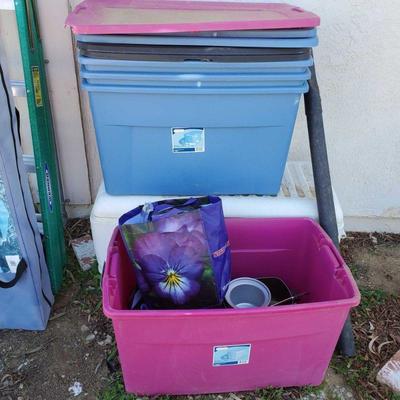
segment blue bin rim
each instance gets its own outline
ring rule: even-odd
[[[149,67],[162,67],[166,69],[173,67],[173,68],[180,67],[196,67],[201,66],[208,70],[217,69],[225,70],[229,68],[234,68],[238,69],[242,68],[247,70],[254,68],[258,69],[263,68],[279,69],[280,68],[303,68],[312,66],[314,62],[312,57],[306,60],[298,61],[274,62],[234,63],[219,63],[217,62],[207,63],[199,61],[172,62],[166,61],[142,61],[120,60],[95,59],[82,56],[78,56],[78,61],[80,65],[104,66],[105,68],[110,67],[140,67],[144,68]]]
[[[183,39],[190,39],[194,37],[219,38],[231,38],[252,39],[263,38],[286,39],[294,39],[292,38],[302,39],[313,38],[317,36],[317,28],[299,28],[297,29],[275,29],[253,30],[215,31],[193,32],[175,32],[173,33],[140,35],[139,36],[160,37],[175,37]],[[120,35],[106,34],[102,35],[98,34],[79,34],[75,36],[77,40],[89,42],[120,43],[121,37],[127,37],[138,36],[138,35]]]
[[[184,37],[174,36],[136,35],[132,36],[126,35],[77,35],[76,40],[80,42],[126,44],[168,45],[171,46],[187,45],[194,46],[218,46],[241,47],[251,47],[290,48],[309,48],[316,47],[319,41],[317,36],[305,38],[284,38],[280,39],[268,38],[260,38],[212,37],[202,37],[196,36]]]
[[[84,78],[81,83],[82,88],[90,92],[117,93],[135,93],[152,94],[156,93],[173,95],[178,94],[204,95],[215,94],[221,95],[254,94],[299,94],[306,93],[309,88],[308,82],[304,82],[304,84],[299,86],[275,87],[260,87],[254,88],[250,87],[236,88],[195,88],[169,87],[152,87],[133,86],[94,85],[87,82]]]
[[[260,73],[242,74],[232,73],[230,74],[222,73],[210,75],[211,74],[193,73],[170,73],[172,72],[162,73],[112,72],[97,72],[87,71],[84,66],[81,66],[80,71],[80,75],[82,78],[111,80],[120,80],[118,79],[137,81],[144,80],[153,81],[186,81],[184,82],[197,81],[211,82],[220,81],[234,82],[243,81],[258,81],[262,80],[269,81],[308,81],[311,77],[311,73],[309,69],[301,73]]]

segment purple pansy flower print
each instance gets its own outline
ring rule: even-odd
[[[136,240],[134,248],[135,257],[141,269],[140,273],[146,281],[148,285],[142,285],[150,290],[154,290],[157,295],[163,298],[170,300],[175,304],[180,305],[184,304],[198,293],[200,289],[200,280],[204,271],[204,258],[207,254],[207,250],[205,246],[204,239],[202,241],[197,233],[189,230],[187,226],[183,225],[175,232],[154,232],[145,234]]]
[[[199,212],[190,212],[188,213],[183,213],[172,216],[168,218],[162,218],[154,221],[154,225],[157,232],[165,233],[168,232],[187,232],[191,234],[189,235],[196,237],[201,243],[205,250],[208,247],[201,217]]]
[[[185,212],[187,213],[182,213],[166,218],[153,219],[158,232],[175,232],[179,231],[182,227],[186,227],[189,232],[195,231],[203,233],[203,230],[201,218],[199,212]]]

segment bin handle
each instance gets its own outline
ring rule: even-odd
[[[108,275],[109,279],[116,280],[116,270],[115,265],[117,265],[118,264],[114,261],[115,259],[118,255],[118,247],[113,245],[110,257],[108,272]]]
[[[83,78],[80,86],[89,92],[134,93],[170,93],[172,87],[168,86],[143,86],[143,87],[136,85],[123,86],[113,85],[96,85],[88,83],[87,78]],[[228,92],[231,94],[293,94],[300,95],[303,93],[307,92],[309,87],[306,81],[302,86],[286,86],[272,87],[268,86],[262,87],[240,87],[230,88]],[[227,92],[217,87],[204,88],[190,87],[180,87],[175,89],[176,94],[191,94],[195,93],[210,94],[218,94],[225,93]]]
[[[112,260],[117,256],[117,246],[113,246],[107,258],[108,263],[106,261],[103,270],[102,286],[103,296],[103,307],[107,309],[108,308],[112,308],[111,304],[111,300],[114,295],[116,283],[116,278],[115,273],[113,276],[112,270],[112,266],[116,263]],[[107,275],[107,285],[105,282],[105,278]]]
[[[331,240],[324,239],[323,246],[327,246],[330,251],[330,253],[336,261],[337,261],[338,265],[337,269],[343,269],[345,264],[345,263],[341,256],[336,247]]]

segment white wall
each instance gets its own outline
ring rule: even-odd
[[[64,27],[64,22],[69,10],[67,1],[59,1],[38,0],[37,3],[44,53],[47,60],[46,69],[50,100],[52,104],[53,117],[64,198],[67,203],[67,211],[75,205],[87,205],[80,208],[80,212],[88,213],[88,206],[92,202],[81,115],[79,94],[73,55],[74,51],[69,30]],[[12,80],[23,80],[23,72],[14,10],[0,10],[0,39],[5,55],[9,73]],[[26,98],[18,98],[15,103],[20,110],[22,118],[22,138],[23,149],[26,154],[32,154],[32,148]]]
[[[319,32],[320,44],[315,53],[323,102],[328,148],[334,185],[342,204],[346,218],[346,229],[400,231],[400,30],[398,20],[400,5],[399,0],[341,0],[331,1],[309,0],[291,0],[292,3],[313,11],[321,16],[322,22]],[[74,132],[76,142],[66,150],[61,145],[63,175],[71,184],[66,189],[66,197],[72,197],[70,193],[75,193],[79,203],[85,203],[89,185],[75,182],[66,164],[74,162],[78,152],[86,145],[86,154],[89,167],[90,185],[93,197],[101,177],[88,108],[84,97],[83,125],[85,129],[85,137],[79,132]],[[52,1],[40,0],[39,4],[53,5],[50,11],[41,6],[42,22],[47,24],[44,34],[45,49],[51,49],[56,61],[70,64],[73,55],[69,46],[64,54],[57,50],[53,32],[57,32],[57,40],[63,35],[62,44],[67,47],[67,42],[60,29],[66,9],[66,1]],[[301,114],[296,127],[290,158],[297,160],[309,160],[307,135],[304,118]],[[57,106],[61,100],[54,98],[54,106],[61,119],[65,118],[65,112],[69,113],[68,119],[79,125],[81,119],[78,110],[64,110]],[[68,141],[69,132],[58,129],[58,140]],[[64,71],[52,71],[50,79],[64,79]],[[71,100],[76,103],[76,88],[71,85]],[[47,22],[52,12],[59,16],[51,22]],[[78,0],[69,0],[76,5]],[[83,192],[79,201],[79,191]]]
[[[348,229],[359,229],[400,230],[400,112],[400,29],[397,17],[400,11],[399,1],[355,0],[323,1],[297,0],[296,4],[312,10],[321,15],[320,44],[315,54],[322,94],[326,129],[333,181],[344,209]],[[293,144],[291,158],[304,159],[307,155],[307,149],[305,145],[304,119],[300,119]]]

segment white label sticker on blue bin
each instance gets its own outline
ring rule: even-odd
[[[250,344],[244,344],[240,345],[214,346],[213,351],[213,366],[231,366],[247,364],[249,363],[250,356],[251,346]]]
[[[172,151],[175,153],[182,153],[201,152],[205,152],[205,129],[201,128],[171,128],[172,144]]]

